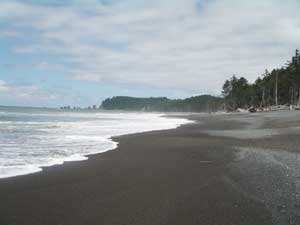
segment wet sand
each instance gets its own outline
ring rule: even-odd
[[[69,162],[61,166],[50,167],[39,173],[0,180],[0,225],[7,225],[161,225],[188,225],[192,224],[209,225],[243,225],[300,224],[300,205],[299,162],[300,141],[298,127],[300,127],[300,112],[281,112],[279,113],[265,113],[209,116],[201,114],[187,116],[198,122],[170,130],[149,132],[113,138],[120,143],[117,149],[104,153],[90,156],[88,161]]]

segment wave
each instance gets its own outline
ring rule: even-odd
[[[184,119],[170,118],[162,117],[164,114],[142,113],[73,113],[77,116],[68,111],[68,119],[66,122],[66,113],[60,113],[55,112],[55,116],[51,115],[44,118],[48,121],[39,121],[39,116],[31,114],[24,116],[27,113],[8,115],[16,120],[5,123],[9,121],[1,121],[0,138],[0,178],[12,177],[41,171],[45,167],[62,164],[68,161],[77,161],[86,160],[88,155],[100,153],[117,148],[118,143],[111,140],[111,137],[115,136],[155,130],[171,129],[192,121]],[[32,121],[27,121],[29,116]]]

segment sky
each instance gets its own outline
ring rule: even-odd
[[[166,96],[172,98],[181,98],[203,94],[220,95],[224,81],[234,75],[245,76],[251,83],[267,69],[281,68],[299,46],[300,34],[300,0],[294,0],[158,0],[0,0],[0,105],[41,106],[57,107],[62,105],[83,106],[98,104],[105,98],[119,95],[145,97],[152,96]]]

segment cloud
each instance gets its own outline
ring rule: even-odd
[[[44,61],[35,61],[37,62],[29,63],[8,63],[0,64],[0,66],[3,66],[4,68],[13,69],[35,69],[43,71],[64,71],[64,65],[60,64],[48,63],[50,62]]]
[[[23,32],[23,37],[32,37],[20,45],[12,46],[16,53],[29,54],[38,54],[42,53],[54,58],[64,65],[65,75],[73,79],[86,80],[104,83],[137,85],[170,89],[174,88],[188,92],[200,92],[219,93],[224,80],[233,74],[246,76],[251,81],[267,68],[280,67],[290,56],[299,43],[300,35],[300,16],[298,12],[300,2],[291,0],[284,3],[278,0],[250,1],[224,0],[207,1],[185,0],[144,1],[132,0],[106,1],[105,4],[98,1],[90,1],[89,4],[79,1],[75,4],[55,5],[40,5],[18,1],[4,1],[0,3],[0,20],[6,21],[9,27],[17,32]]]
[[[0,93],[3,92],[8,92],[10,89],[6,82],[5,82],[1,80],[0,81]]]
[[[7,97],[9,98],[14,97],[15,99],[24,100],[52,100],[57,98],[56,94],[51,94],[46,92],[35,86],[27,86],[13,85],[6,82],[2,80],[0,80],[0,97],[5,98],[3,97]]]
[[[0,38],[2,37],[6,37],[11,38],[20,37],[20,33],[16,31],[11,31],[8,30],[4,31],[0,31]]]

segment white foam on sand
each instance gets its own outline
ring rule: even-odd
[[[156,130],[172,129],[184,124],[192,122],[186,119],[170,117],[163,117],[163,114],[153,113],[56,113],[50,114],[29,114],[23,113],[19,114],[13,113],[11,117],[18,118],[14,121],[2,121],[0,132],[0,178],[4,178],[22,175],[42,171],[43,167],[63,164],[64,162],[88,160],[88,155],[102,153],[116,148],[118,144],[110,139],[111,137],[134,133],[151,131]]]
[[[17,176],[34,173],[42,171],[42,169],[34,165],[26,165],[22,166],[0,166],[0,178],[6,178],[10,177]]]

